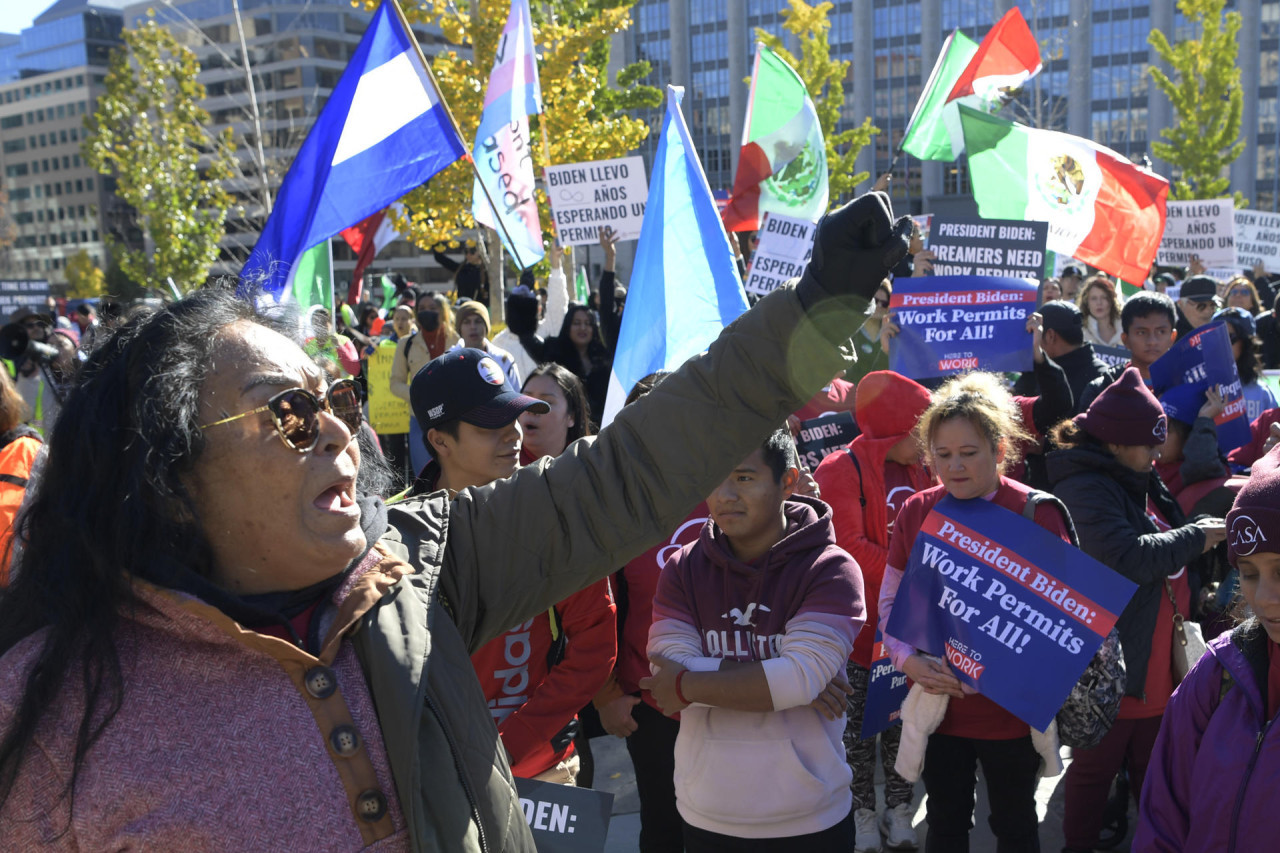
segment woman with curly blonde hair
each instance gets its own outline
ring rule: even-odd
[[[963,685],[946,661],[928,655],[885,632],[915,540],[931,510],[946,496],[963,501],[985,500],[1021,516],[1032,489],[1003,475],[1027,437],[1013,399],[996,374],[974,372],[953,378],[936,391],[915,431],[931,468],[942,484],[911,495],[903,505],[894,524],[879,601],[879,625],[894,666],[915,682],[903,712],[904,729],[896,768],[905,775],[918,772],[925,784],[929,850],[968,851],[973,814],[977,764],[981,762],[991,807],[990,824],[1001,851],[1039,850],[1037,813],[1034,795],[1042,758],[1048,768],[1058,766],[1056,738],[1038,735],[1034,741],[1028,725],[984,696]],[[1067,517],[1058,506],[1047,501],[1035,507],[1034,521],[1069,543]],[[925,708],[929,722],[914,717],[913,708]],[[912,619],[928,619],[930,614],[912,612]],[[922,748],[912,731],[928,738]]]

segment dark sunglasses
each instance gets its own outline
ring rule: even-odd
[[[364,421],[358,384],[349,378],[331,384],[323,400],[304,388],[287,389],[270,398],[266,405],[199,427],[203,430],[266,411],[270,412],[277,433],[287,446],[301,454],[313,450],[319,439],[320,429],[319,414],[321,410],[326,410],[343,422],[354,435]]]
[[[1234,288],[1230,291],[1230,295],[1235,296],[1251,296],[1250,291],[1246,288]]]
[[[1231,344],[1240,343],[1242,340],[1241,336],[1237,335],[1229,335],[1229,339]]]
[[[878,306],[882,308],[886,308],[890,307],[890,300],[882,300],[877,298],[875,301]]]

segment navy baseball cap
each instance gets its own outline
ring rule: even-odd
[[[549,405],[541,400],[518,393],[508,385],[503,369],[491,355],[476,348],[462,348],[449,351],[425,365],[413,378],[410,388],[412,410],[424,431],[453,420],[459,420],[484,429],[497,429],[512,423],[522,412],[531,410],[543,415],[551,410]]]

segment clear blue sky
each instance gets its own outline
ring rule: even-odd
[[[0,4],[0,32],[17,33],[30,25],[35,17],[53,4],[54,0],[3,0]]]

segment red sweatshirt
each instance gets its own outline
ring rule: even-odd
[[[604,684],[613,667],[617,652],[615,607],[606,578],[556,604],[567,643],[564,659],[548,672],[547,657],[552,644],[548,613],[544,612],[489,642],[472,656],[472,662],[510,760],[513,775],[529,779],[549,769],[573,753],[572,743],[558,751],[552,748],[551,741]]]
[[[921,465],[897,466],[895,473],[903,475],[890,497],[886,483],[887,453],[903,436],[874,439],[862,434],[853,440],[846,451],[834,453],[825,458],[814,473],[823,500],[831,506],[837,544],[852,555],[862,570],[868,629],[861,631],[856,639],[851,660],[868,670],[872,662],[875,627],[878,623],[878,598],[888,552],[892,522],[907,497],[932,486],[932,478]],[[862,477],[849,455],[850,451],[857,455]]]

